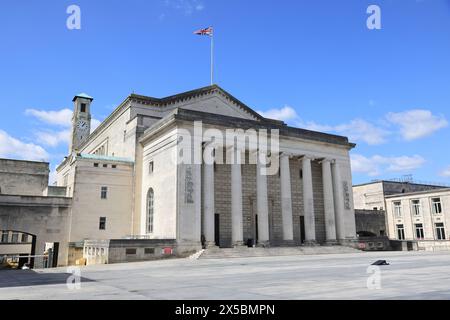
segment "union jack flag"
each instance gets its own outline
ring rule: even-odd
[[[209,27],[207,28],[198,30],[194,32],[194,34],[199,35],[203,35],[212,36],[213,34],[213,27]]]

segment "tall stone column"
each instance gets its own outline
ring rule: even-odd
[[[326,235],[326,239],[327,243],[332,244],[337,244],[336,237],[335,210],[334,199],[332,178],[331,167],[331,161],[328,159],[324,159],[322,162],[322,173],[323,185],[324,203],[325,223]]]
[[[206,245],[207,247],[215,245],[215,209],[214,186],[214,164],[210,164],[204,163],[203,166],[203,208],[204,212],[203,219],[203,233],[205,237]]]
[[[267,155],[258,153],[257,162],[256,178],[257,198],[258,229],[258,246],[265,246],[269,245],[269,220],[268,203],[267,180],[267,174],[261,174],[261,170],[265,165],[261,164],[260,157],[264,157]]]
[[[235,246],[243,245],[243,221],[242,198],[242,187],[241,158],[241,154],[239,151],[235,151],[236,156],[231,165],[231,200],[232,222],[232,245]]]
[[[292,204],[291,181],[290,176],[289,155],[285,154],[280,154],[280,173],[281,195],[281,202],[282,220],[283,236],[283,240],[288,241],[293,241],[293,223]]]
[[[312,173],[311,162],[312,158],[309,156],[302,156],[303,186],[303,198],[304,210],[305,232],[305,243],[310,245],[315,244],[316,240],[315,224],[314,201],[313,196]]]
[[[335,206],[335,216],[336,228],[337,240],[341,240],[345,239],[345,220],[344,207],[343,190],[340,171],[338,163],[335,160],[332,164],[331,168],[333,181]]]

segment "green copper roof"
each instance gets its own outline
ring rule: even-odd
[[[77,156],[83,159],[100,160],[108,161],[123,162],[130,163],[134,163],[134,161],[133,160],[129,158],[125,158],[109,156],[105,156],[90,154],[86,154],[82,153],[84,154],[78,154]]]
[[[92,101],[94,98],[90,96],[85,93],[81,93],[77,95],[73,98],[73,101],[77,100],[75,99],[78,98],[83,98],[88,99]]]

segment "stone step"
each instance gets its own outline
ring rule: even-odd
[[[233,258],[256,257],[277,256],[300,255],[336,254],[349,253],[357,253],[361,251],[354,248],[343,246],[303,246],[299,247],[283,247],[261,248],[235,247],[237,248],[209,248],[204,251],[199,258],[202,259],[214,259]]]

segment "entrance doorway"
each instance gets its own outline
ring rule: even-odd
[[[304,216],[300,216],[300,239],[301,243],[304,243],[305,239],[305,227]]]
[[[219,214],[215,214],[215,221],[214,219],[215,226],[214,224],[215,232],[215,245],[219,247],[220,247],[220,216]]]
[[[258,214],[255,214],[255,233],[254,231],[255,237],[255,244],[257,244],[259,239],[258,232]]]

